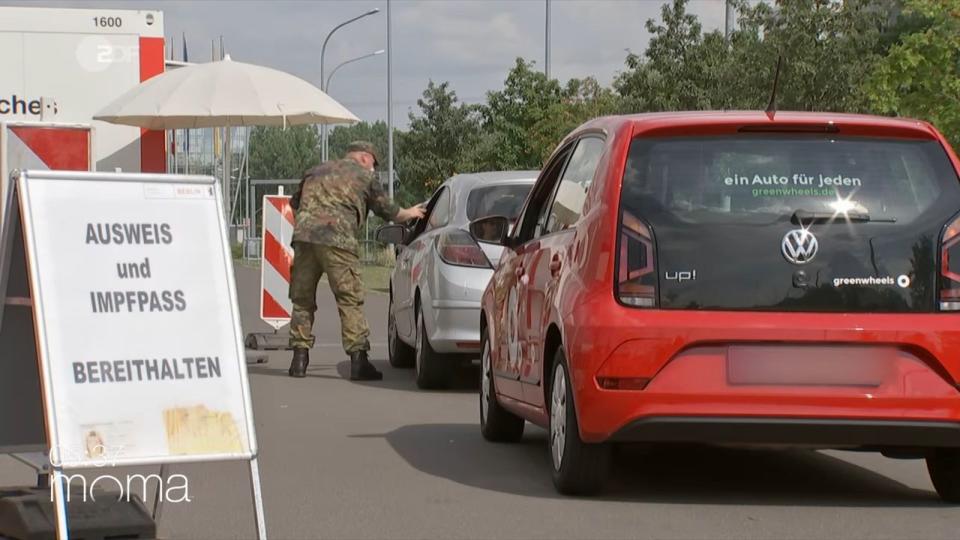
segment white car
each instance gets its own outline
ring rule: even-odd
[[[478,244],[467,230],[470,222],[483,217],[499,215],[515,220],[539,171],[511,171],[463,174],[452,177],[439,187],[428,203],[426,217],[409,226],[388,225],[377,231],[377,240],[398,246],[397,262],[391,277],[388,319],[389,359],[393,367],[415,367],[417,385],[421,388],[441,388],[447,385],[456,366],[480,356],[480,303],[482,294],[498,261],[503,248],[492,244]]]

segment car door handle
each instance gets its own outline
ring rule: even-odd
[[[549,265],[550,270],[553,275],[557,275],[562,267],[562,263],[558,255],[554,255]]]

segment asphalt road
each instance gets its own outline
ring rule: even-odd
[[[889,460],[878,455],[843,452],[728,450],[698,448],[624,449],[618,453],[609,490],[600,498],[559,497],[551,486],[544,431],[529,427],[521,444],[497,445],[484,442],[479,434],[475,369],[464,372],[457,389],[444,392],[418,392],[411,371],[391,369],[386,363],[385,334],[386,295],[369,294],[366,309],[372,327],[373,359],[386,374],[383,382],[358,384],[344,379],[348,365],[339,344],[339,323],[330,291],[322,287],[317,327],[318,345],[312,352],[309,378],[287,378],[288,352],[271,353],[269,363],[249,368],[261,456],[261,471],[269,536],[276,539],[315,538],[729,538],[733,539],[960,538],[960,507],[945,506],[936,499],[923,462]],[[249,538],[255,535],[246,463],[177,465],[170,471],[188,477],[191,502],[167,503],[160,521],[162,538]],[[252,268],[238,268],[238,285],[246,332],[270,329],[257,319],[258,273]],[[27,484],[35,479],[31,470],[0,456],[0,485]]]

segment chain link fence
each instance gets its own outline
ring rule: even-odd
[[[232,230],[231,235],[242,236],[244,240],[242,244],[242,252],[236,255],[249,262],[259,262],[262,250],[262,240],[261,236],[263,211],[262,205],[264,195],[277,195],[282,186],[284,195],[292,195],[299,183],[300,179],[254,179],[246,186],[243,198],[244,209],[242,222],[233,228],[243,231],[238,235]],[[358,236],[359,249],[358,254],[363,265],[393,267],[395,259],[393,249],[374,240],[376,230],[385,223],[381,218],[370,214]]]

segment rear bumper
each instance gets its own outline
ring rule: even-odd
[[[587,302],[575,307],[564,329],[564,343],[572,370],[574,398],[583,441],[620,440],[718,442],[823,446],[960,446],[960,318],[947,314],[869,314],[769,313],[639,310],[603,302]],[[625,390],[600,385],[612,378],[638,385]]]
[[[616,432],[610,440],[626,442],[665,442],[739,444],[799,445],[825,448],[834,447],[960,447],[960,422],[851,420],[774,418],[658,417],[649,417],[633,421]]]
[[[436,300],[430,304],[434,323],[432,332],[428,330],[431,347],[437,352],[446,353],[475,354],[478,358],[480,354],[480,338],[479,334],[480,318],[480,303],[476,302]]]
[[[480,357],[480,338],[479,331],[482,294],[493,272],[491,269],[453,266],[438,260],[435,266],[435,275],[432,279],[431,297],[429,301],[429,310],[427,331],[431,346],[436,351],[442,353],[474,355]]]

